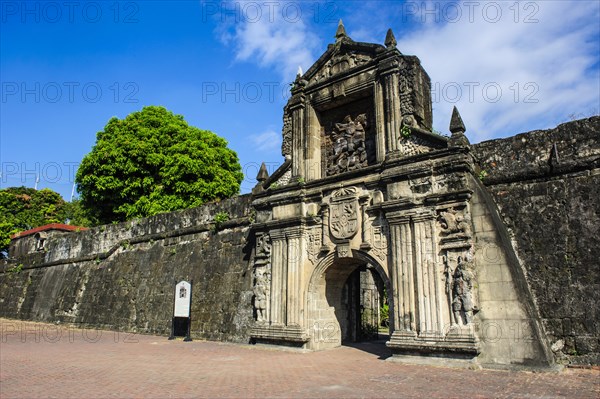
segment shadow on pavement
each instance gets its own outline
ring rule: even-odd
[[[343,344],[343,346],[350,347],[372,354],[377,355],[379,360],[384,360],[392,356],[391,350],[384,344],[390,339],[386,336],[385,338],[380,338],[376,340],[365,341],[359,342],[348,342]]]

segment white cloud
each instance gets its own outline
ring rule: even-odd
[[[283,81],[292,82],[300,65],[305,72],[315,60],[315,54],[321,43],[318,37],[311,30],[309,26],[302,17],[302,13],[307,13],[299,2],[242,2],[230,2],[229,10],[234,10],[240,22],[234,25],[221,24],[218,29],[222,40],[226,43],[234,42],[235,48],[236,60],[254,62],[262,67],[272,67],[279,72]]]
[[[281,134],[272,130],[268,130],[262,133],[249,136],[251,140],[258,150],[263,151],[270,152],[279,150],[281,146]]]
[[[459,108],[472,142],[511,135],[529,130],[552,127],[568,120],[570,115],[587,116],[600,111],[600,26],[600,3],[596,1],[559,1],[517,2],[484,1],[476,2],[360,2],[336,3],[336,15],[343,18],[349,35],[356,40],[383,43],[387,27],[392,27],[398,40],[398,48],[403,54],[417,55],[431,78],[433,88],[434,128],[447,133],[453,105]],[[318,51],[324,44],[316,33],[324,23],[310,18],[294,19],[289,7],[287,14],[283,10],[289,2],[242,3],[240,7],[243,15],[244,3],[263,6],[261,19],[249,14],[243,22],[222,29],[222,38],[235,45],[237,61],[251,62],[280,71],[283,81],[292,81],[299,65],[306,71],[319,55]],[[457,8],[462,12],[459,19],[453,13]],[[323,41],[332,42],[330,35]]]
[[[519,3],[520,14],[516,16],[513,2],[491,2],[502,7],[502,17],[494,24],[491,11],[488,15],[475,11],[471,22],[466,14],[457,22],[433,25],[425,24],[418,29],[400,36],[398,47],[404,53],[418,55],[431,78],[434,90],[434,123],[439,130],[447,131],[453,104],[459,108],[468,130],[467,135],[475,142],[490,138],[511,135],[530,129],[551,127],[568,119],[569,114],[582,112],[598,112],[600,104],[600,77],[598,73],[599,50],[598,35],[599,2],[586,2],[548,1],[540,2]],[[535,5],[525,9],[526,4]],[[469,86],[473,88],[472,97]]]

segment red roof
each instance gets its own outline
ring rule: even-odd
[[[51,230],[68,231],[79,231],[88,230],[88,228],[78,226],[62,224],[58,223],[52,223],[43,226],[17,233],[11,236],[11,239],[21,238],[27,236],[34,234],[38,232]]]

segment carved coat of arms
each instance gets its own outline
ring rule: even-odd
[[[306,236],[308,258],[311,263],[315,264],[318,255],[322,244],[321,235],[321,230],[317,228],[309,231]]]
[[[357,233],[359,224],[358,219],[358,202],[356,197],[354,188],[342,189],[335,193],[330,204],[330,230],[333,237],[337,239],[348,239],[352,237]]]

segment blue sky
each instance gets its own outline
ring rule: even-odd
[[[280,154],[282,109],[287,99],[288,87],[300,65],[305,72],[333,40],[337,22],[341,17],[352,40],[382,43],[389,26],[394,30],[401,53],[418,56],[431,78],[433,87],[434,129],[446,133],[453,105],[460,109],[471,143],[549,127],[568,121],[600,113],[600,1],[470,1],[462,2],[410,1],[294,1],[57,1],[29,2],[1,0],[0,5],[0,147],[0,188],[23,185],[52,188],[69,200],[77,165],[93,146],[96,135],[113,115],[122,118],[146,105],[161,105],[184,117],[192,125],[213,131],[225,138],[238,155],[246,176],[241,192],[250,192],[260,163],[264,161],[272,172],[283,161]]]

